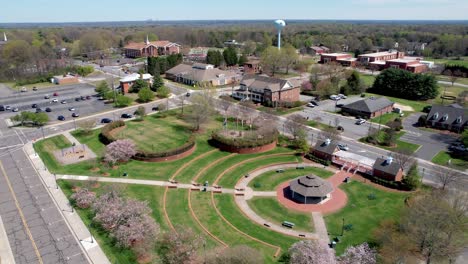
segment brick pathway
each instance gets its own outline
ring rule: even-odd
[[[289,208],[300,211],[305,212],[319,212],[323,214],[328,214],[337,211],[345,206],[347,202],[347,197],[345,193],[337,187],[343,182],[346,177],[352,177],[353,175],[344,171],[339,171],[334,175],[326,180],[331,182],[334,189],[331,194],[331,198],[327,201],[322,204],[301,204],[296,202],[289,199],[284,196],[284,189],[289,186],[289,182],[284,182],[276,189],[278,200],[281,204]]]

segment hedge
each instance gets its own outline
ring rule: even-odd
[[[317,157],[311,153],[309,153],[305,155],[305,159],[306,158],[317,163],[327,166],[331,165],[331,161],[329,160],[322,159]]]
[[[103,144],[107,145],[118,139],[114,137],[113,137],[111,133],[110,132],[116,128],[125,126],[125,122],[120,120],[119,121],[115,121],[108,124],[103,127],[100,134],[99,135],[99,139]]]
[[[251,138],[232,138],[221,135],[220,131],[213,132],[211,136],[212,140],[216,142],[218,142],[225,145],[232,146],[238,148],[252,148],[266,145],[275,142],[278,138],[279,134],[277,130],[274,130],[272,134],[263,135],[264,137],[260,139],[256,138],[255,139]]]

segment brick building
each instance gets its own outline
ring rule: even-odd
[[[385,159],[381,158],[377,158],[373,166],[373,169],[372,176],[391,181],[401,181],[403,177],[403,172],[400,165],[396,162],[394,161],[392,157],[388,157]]]
[[[382,97],[376,98],[372,97],[365,99],[361,100],[342,106],[341,111],[354,116],[358,116],[364,118],[373,118],[381,115],[385,113],[392,112],[394,103],[386,98]]]
[[[244,76],[240,83],[240,88],[233,92],[233,97],[242,100],[249,99],[255,102],[264,103],[272,103],[295,102],[300,100],[300,88],[298,85],[294,84],[288,80],[259,75],[254,75],[250,74]]]
[[[152,85],[153,80],[153,76],[150,74],[139,74],[135,73],[125,76],[124,78],[120,79],[120,86],[121,90],[124,94],[129,92],[129,90],[131,87],[136,81],[136,80],[141,79],[145,80],[149,85]]]
[[[77,77],[73,75],[67,74],[63,75],[60,75],[52,77],[51,82],[58,85],[69,84],[74,84],[79,83],[79,81]]]
[[[404,57],[404,52],[392,51],[383,51],[385,52],[380,52],[364,54],[358,55],[357,59],[361,65],[368,65],[372,63],[383,62],[390,60],[396,59],[400,59]]]
[[[453,104],[448,106],[437,105],[433,105],[430,112],[428,114],[426,120],[426,126],[434,127],[435,128],[453,131],[459,133],[468,127],[468,109],[464,108],[457,104]]]
[[[321,55],[319,63],[323,63],[338,62],[336,61],[341,60],[352,59],[353,58],[351,54],[345,53],[323,53]]]
[[[150,42],[147,37],[146,42],[134,42],[130,43],[124,47],[124,52],[126,57],[130,58],[147,57],[154,57],[162,55],[178,54],[180,51],[180,44],[174,43],[167,41],[156,41]]]
[[[249,58],[249,60],[243,65],[245,74],[258,74],[262,72],[260,61],[259,59],[255,58]]]
[[[302,49],[301,48],[301,53],[303,54],[316,55],[320,55],[326,53],[327,53],[331,50],[330,49],[324,46],[309,46],[311,47],[306,47]]]
[[[386,60],[384,68],[397,68],[409,71],[413,73],[421,73],[427,71],[428,67],[424,64],[419,62],[419,60],[411,58],[404,58],[400,59]]]
[[[324,141],[318,142],[312,150],[312,154],[318,158],[331,161],[332,160],[335,153],[339,150],[337,146],[338,143],[329,139],[327,139]]]

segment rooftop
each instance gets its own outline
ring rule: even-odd
[[[290,182],[290,189],[294,192],[306,197],[324,197],[333,191],[333,187],[331,183],[317,176],[313,175],[307,175],[295,179]]]
[[[398,53],[397,51],[383,51],[385,52],[380,52],[364,54],[359,55],[358,57],[377,57],[389,55],[394,55]]]
[[[131,82],[136,81],[136,80],[141,78],[145,80],[150,80],[153,76],[150,74],[146,73],[141,76],[141,75],[137,73],[133,73],[133,74],[128,75],[119,80],[121,81],[119,82]]]
[[[325,140],[326,141],[317,142],[317,143],[314,148],[314,149],[319,151],[323,153],[329,154],[331,155],[337,151],[337,142],[333,141],[330,141],[327,145],[327,141]]]
[[[351,54],[347,53],[324,53],[321,55],[326,56],[340,56],[347,55],[352,56]]]
[[[387,173],[391,175],[397,175],[400,169],[400,166],[395,160],[391,159],[377,158],[373,166],[373,169]]]
[[[271,77],[259,75],[249,74],[248,75],[244,75],[240,85],[244,85],[250,89],[263,90],[267,89],[273,92],[279,91],[297,87],[287,80]]]
[[[349,109],[366,113],[373,113],[380,110],[393,105],[394,103],[385,97],[371,98],[373,97],[357,101],[343,106],[342,109]]]

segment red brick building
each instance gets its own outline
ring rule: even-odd
[[[373,171],[372,176],[391,181],[401,181],[403,177],[403,172],[400,165],[396,162],[394,161],[392,157],[387,157],[386,159],[380,158],[378,158],[375,162],[373,166]]]
[[[338,62],[336,61],[341,60],[352,59],[353,58],[351,54],[345,53],[323,53],[321,55],[319,63],[323,63]]]
[[[135,82],[136,80],[141,79],[145,80],[149,85],[152,85],[153,77],[151,74],[139,74],[136,73],[125,76],[124,78],[120,79],[120,86],[122,93],[126,94],[127,93],[128,93],[131,87]]]
[[[421,73],[426,72],[428,68],[427,65],[420,63],[420,61],[416,59],[406,58],[401,59],[387,60],[385,63],[385,68],[397,68],[409,71],[413,73]]]
[[[384,97],[375,98],[371,97],[366,99],[361,100],[342,106],[341,111],[350,115],[365,118],[373,118],[389,112],[392,112],[393,108],[394,102],[391,101]]]
[[[384,62],[390,60],[396,59],[400,59],[404,57],[404,52],[392,51],[383,51],[385,52],[381,52],[364,54],[359,55],[357,59],[361,65],[368,65],[375,62]]]
[[[240,83],[240,88],[233,92],[233,97],[242,100],[250,100],[261,103],[272,103],[295,102],[300,100],[300,87],[287,80],[259,75],[245,75]]]
[[[155,41],[151,42],[147,40],[144,42],[138,42],[140,43],[134,42],[130,43],[124,47],[124,52],[126,57],[130,58],[147,57],[154,57],[162,55],[178,54],[180,51],[180,44],[174,43],[167,41]]]
[[[250,59],[243,65],[244,69],[244,73],[247,74],[258,74],[262,72],[261,68],[260,61],[259,59]]]
[[[333,161],[332,160],[335,152],[339,151],[338,147],[337,146],[338,143],[329,139],[324,140],[326,141],[317,142],[317,143],[312,150],[312,154],[316,157],[325,160]]]

